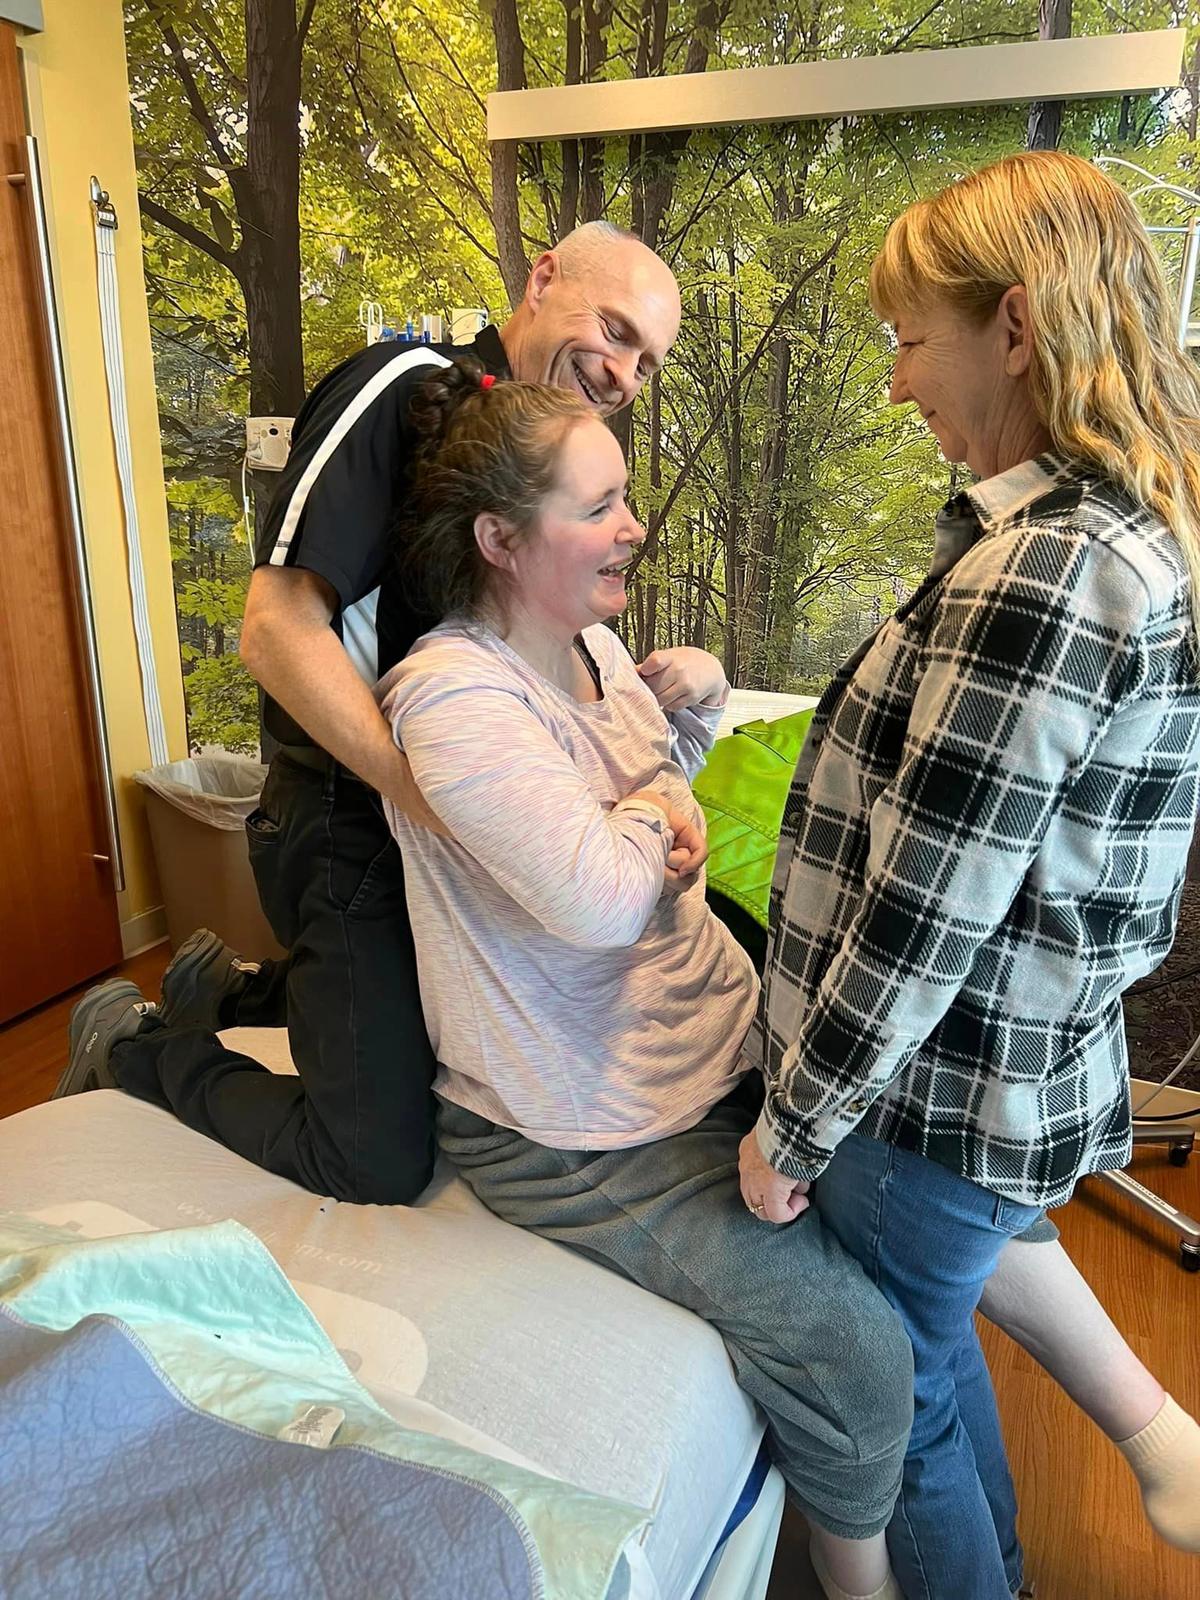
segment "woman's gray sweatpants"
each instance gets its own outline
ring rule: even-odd
[[[717,1106],[692,1130],[631,1149],[586,1151],[548,1149],[446,1101],[439,1106],[439,1143],[481,1201],[503,1219],[565,1245],[708,1320],[723,1336],[739,1384],[767,1414],[771,1452],[799,1506],[815,1523],[844,1538],[866,1538],[886,1528],[897,1497],[912,1414],[913,1375],[910,1345],[896,1314],[811,1209],[782,1229],[755,1219],[740,1199],[737,1145],[755,1121],[756,1078]]]

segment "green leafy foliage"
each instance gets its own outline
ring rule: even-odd
[[[297,0],[308,20],[294,128],[301,150],[299,226],[304,371],[309,386],[360,344],[359,303],[378,300],[394,325],[413,313],[480,304],[502,323],[514,272],[576,223],[601,214],[641,232],[676,268],[685,302],[683,330],[666,368],[617,429],[628,448],[635,504],[650,533],[620,629],[635,653],[686,641],[721,652],[734,680],[757,689],[819,687],[842,656],[921,579],[935,512],[954,480],[918,419],[889,405],[890,339],[866,303],[868,266],[893,216],[965,170],[1026,144],[1028,108],[999,106],[821,124],[813,122],[521,147],[513,171],[485,143],[484,100],[496,84],[504,5],[463,11],[440,0]],[[238,474],[255,344],[248,329],[242,167],[247,157],[247,57],[244,0],[129,0],[127,33],[180,623],[193,743],[251,747],[255,695],[234,654],[249,565]],[[528,86],[1037,38],[1034,0],[980,0],[968,7],[845,0],[787,8],[770,22],[751,0],[644,0],[622,11],[606,0],[520,0],[515,25]],[[1067,106],[1061,142],[1088,157],[1109,152],[1186,181],[1197,170],[1196,81],[1169,95]],[[1115,13],[1099,0],[1076,0],[1076,34],[1191,22],[1159,0]],[[1152,221],[1177,224],[1186,206],[1155,194],[1143,202]],[[1181,243],[1164,235],[1164,253],[1175,272]]]
[[[195,661],[185,679],[190,742],[196,749],[216,747],[235,754],[257,755],[259,748],[257,689],[234,652]]]

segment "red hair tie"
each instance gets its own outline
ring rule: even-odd
[[[496,380],[494,375],[489,373],[484,373],[480,380],[480,385],[481,389],[486,390],[490,389],[494,384]]]

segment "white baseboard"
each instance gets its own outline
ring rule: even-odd
[[[1193,1113],[1187,1119],[1188,1124],[1200,1130],[1200,1093],[1171,1085],[1163,1089],[1139,1115],[1150,1119],[1161,1116],[1171,1116],[1178,1113]],[[1131,1081],[1131,1096],[1133,1105],[1136,1109],[1149,1093],[1156,1088],[1155,1084],[1134,1077]]]
[[[121,923],[121,932],[123,956],[128,959],[161,942],[168,937],[164,907],[156,906]]]

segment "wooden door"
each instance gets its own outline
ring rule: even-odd
[[[111,967],[121,960],[120,931],[104,809],[101,761],[90,694],[80,594],[49,356],[25,147],[25,117],[14,30],[0,23],[0,1023]]]

